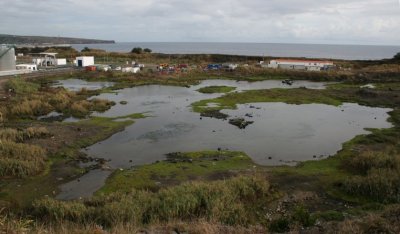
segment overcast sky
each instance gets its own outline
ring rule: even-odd
[[[272,42],[350,44],[377,44],[400,45],[400,0],[216,0],[58,0],[0,0],[0,33],[7,34],[82,37],[88,38],[111,39],[122,42]]]

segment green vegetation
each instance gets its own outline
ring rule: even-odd
[[[136,47],[132,49],[131,52],[131,53],[138,54],[147,53],[151,53],[152,51],[151,49],[147,48],[143,49],[140,47]]]
[[[18,177],[20,178],[28,176],[36,175],[44,169],[46,164],[46,151],[38,146],[17,143],[10,141],[6,140],[2,140],[0,143],[0,177],[10,176],[13,177]]]
[[[318,90],[298,89],[272,89],[270,90],[254,90],[246,91],[238,93],[229,93],[223,96],[218,98],[199,101],[192,104],[193,110],[196,112],[203,112],[213,110],[231,109],[235,109],[237,104],[253,103],[262,102],[283,102],[291,104],[297,104],[320,103],[328,104],[333,105],[340,105],[342,102],[334,98],[325,95],[323,91]],[[208,104],[210,103],[214,103],[219,105],[216,107],[209,107]]]
[[[379,152],[367,151],[361,153],[343,162],[348,169],[349,170],[357,172],[358,175],[348,178],[344,184],[344,190],[350,194],[368,197],[377,202],[390,203],[396,203],[400,202],[400,154],[398,149],[390,148]]]
[[[341,233],[399,233],[400,161],[399,151],[400,127],[398,65],[361,61],[342,64],[354,70],[316,73],[261,69],[254,67],[247,68],[243,67],[232,73],[222,71],[206,73],[195,69],[185,74],[159,75],[150,72],[132,75],[114,72],[82,73],[83,79],[115,81],[116,86],[98,91],[82,90],[78,92],[70,92],[61,88],[51,88],[47,85],[51,79],[24,80],[18,79],[7,81],[5,93],[10,95],[7,100],[0,100],[0,175],[0,205],[8,208],[0,216],[0,232],[34,232],[40,233],[77,232],[100,233],[107,231],[114,233],[132,233],[145,229],[158,231],[198,233],[216,232],[233,233],[254,233],[302,231],[313,231]],[[323,160],[304,162],[294,167],[262,167],[255,165],[245,153],[224,151],[207,151],[187,153],[174,153],[167,155],[167,160],[148,165],[138,166],[114,172],[105,185],[93,198],[68,202],[52,200],[59,185],[84,174],[86,169],[77,168],[77,161],[86,157],[80,149],[104,139],[132,124],[136,118],[144,118],[144,114],[135,114],[113,118],[92,118],[74,123],[47,123],[36,121],[36,117],[56,111],[68,116],[85,117],[93,111],[104,111],[115,104],[109,101],[88,98],[102,92],[110,92],[116,89],[140,85],[155,84],[187,86],[212,77],[254,81],[259,80],[276,79],[345,80],[347,82],[330,85],[327,90],[291,89],[255,90],[238,93],[229,93],[219,98],[193,103],[193,109],[198,112],[217,113],[220,109],[235,108],[237,104],[260,102],[284,102],[293,104],[316,103],[339,105],[345,102],[354,102],[364,105],[394,108],[390,115],[394,128],[381,130],[371,129],[371,134],[359,136],[343,145],[343,149],[334,156]],[[164,62],[217,61],[229,58],[225,56],[145,54],[128,53],[118,59],[125,62],[128,57],[140,61]],[[230,87],[205,87],[206,92],[231,92]],[[361,88],[367,82],[374,85],[375,89]],[[109,55],[104,51],[92,51],[86,53]],[[210,107],[209,103],[216,103],[218,107]]]
[[[236,89],[235,87],[223,86],[208,86],[210,87],[205,87],[201,88],[198,90],[196,91],[203,93],[209,94],[216,93],[228,93]]]
[[[195,180],[221,179],[231,177],[240,171],[252,169],[255,165],[249,157],[245,154],[240,152],[220,151],[203,151],[205,152],[183,153],[177,153],[169,154],[167,160],[148,165],[139,166],[129,170],[121,171],[117,171],[107,180],[106,184],[97,194],[108,193],[119,191],[129,191],[133,188],[138,189],[147,189],[156,190],[159,188],[179,184],[186,181]]]
[[[51,88],[44,86],[42,88],[40,84],[18,78],[15,79],[11,79],[5,84],[6,89],[10,89],[15,94],[0,110],[1,114],[0,116],[3,120],[8,118],[11,119],[35,119],[40,116],[45,115],[53,111],[62,113],[66,116],[71,116],[82,118],[88,116],[92,111],[104,112],[116,103],[106,100],[102,100],[95,98],[88,100],[87,99],[92,93],[88,91],[81,91],[76,93],[68,91],[62,88]]]
[[[5,88],[19,95],[25,95],[34,93],[38,91],[40,87],[41,86],[35,83],[24,81],[22,78],[12,78],[14,79],[10,79],[6,84]]]
[[[395,60],[400,60],[400,53],[398,53],[392,58]]]
[[[245,226],[253,223],[257,220],[261,221],[257,214],[256,210],[260,210],[264,205],[274,197],[273,193],[270,188],[268,181],[260,177],[241,177],[233,179],[208,183],[202,182],[188,183],[175,187],[163,189],[155,193],[141,190],[133,190],[129,192],[117,193],[107,196],[100,196],[84,201],[77,201],[65,202],[46,199],[35,202],[33,214],[37,217],[47,221],[60,222],[68,220],[83,224],[91,220],[96,220],[98,224],[108,226],[114,226],[119,224],[130,223],[140,226],[155,223],[172,221],[178,219],[183,220],[204,219],[210,221],[220,222],[230,225],[241,225]]]

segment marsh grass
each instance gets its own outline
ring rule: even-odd
[[[223,86],[207,86],[209,87],[204,87],[197,90],[198,92],[203,93],[209,94],[216,93],[228,93],[236,89],[235,87]]]
[[[0,128],[0,140],[5,140],[17,142],[22,142],[29,139],[36,138],[41,138],[50,136],[50,132],[44,127],[29,127],[23,130],[19,130],[11,128]]]
[[[93,98],[95,99],[87,100],[83,100],[72,103],[71,108],[70,106],[71,115],[75,117],[84,117],[88,115],[92,112],[95,111],[99,112],[103,112],[107,110],[112,106],[115,105],[115,102],[109,101],[108,100]]]
[[[379,152],[369,151],[363,152],[343,162],[348,170],[356,171],[356,175],[349,177],[344,183],[344,190],[349,193],[355,195],[360,195],[371,199],[378,202],[389,203],[393,203],[400,202],[400,155],[398,149],[391,147]]]
[[[7,140],[0,140],[0,177],[8,176],[22,178],[27,176],[36,175],[41,172],[45,168],[46,164],[46,151],[42,148],[38,146],[25,144],[17,143]]]
[[[110,195],[94,197],[88,200],[64,202],[51,199],[45,199],[34,202],[34,211],[35,217],[48,221],[53,222],[71,221],[77,223],[84,224],[93,222],[110,227],[118,223],[130,223],[137,226],[158,223],[163,223],[177,219],[189,221],[199,219],[218,222],[230,225],[246,226],[252,224],[259,218],[254,211],[262,208],[273,196],[268,181],[260,177],[240,177],[223,181],[218,181],[210,183],[201,182],[189,183],[174,187],[163,189],[155,193],[142,190],[133,190],[128,193],[114,193]]]

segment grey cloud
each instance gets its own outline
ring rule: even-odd
[[[49,0],[0,0],[0,27],[3,33],[41,35],[56,35],[114,39],[120,41],[238,41],[261,42],[284,42],[369,43],[398,44],[400,37],[400,9],[399,2],[395,0],[327,0],[323,1],[309,0],[206,0],[188,0],[121,0],[117,1],[97,0],[61,0],[57,1]]]

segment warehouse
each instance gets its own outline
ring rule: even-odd
[[[277,59],[275,60],[271,60],[268,65],[267,67],[269,68],[273,68],[278,69],[276,68],[284,69],[299,70],[316,71],[327,70],[327,68],[332,67],[334,66],[333,62],[327,61],[307,60],[284,59]]]

